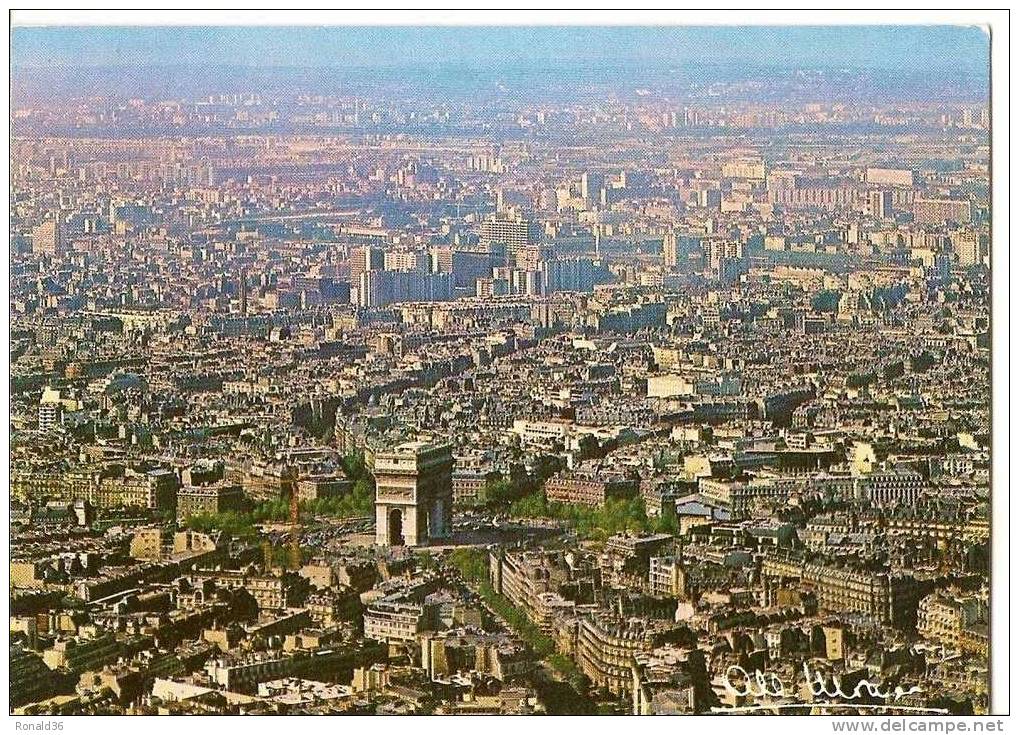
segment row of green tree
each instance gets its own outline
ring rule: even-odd
[[[570,658],[556,652],[554,640],[542,631],[527,615],[494,589],[489,579],[487,552],[474,548],[460,548],[452,551],[448,558],[449,563],[460,571],[465,580],[483,599],[491,610],[506,622],[511,629],[528,645],[538,658],[545,660],[561,675],[570,682],[578,686],[582,684],[583,675]]]
[[[365,462],[364,454],[352,453],[343,458],[344,471],[353,483],[351,492],[340,496],[313,499],[299,502],[299,515],[306,517],[350,518],[370,515],[374,506],[375,492],[374,479]],[[248,512],[234,511],[212,514],[197,514],[188,519],[187,526],[194,530],[206,532],[219,531],[241,537],[257,536],[256,524],[270,522],[286,522],[290,517],[290,503],[288,497],[258,503]]]
[[[600,507],[549,502],[543,492],[535,492],[512,503],[509,511],[513,517],[532,518],[546,518],[566,522],[582,539],[602,541],[613,535],[626,532],[641,533],[653,532],[678,534],[679,530],[675,515],[671,514],[652,518],[647,515],[645,503],[641,498],[610,498]]]
[[[541,492],[545,482],[564,467],[562,459],[556,455],[544,455],[536,459],[530,472],[517,475],[511,478],[507,478],[499,474],[493,477],[487,482],[483,491],[483,500],[489,508],[504,510],[508,508],[512,503],[535,493]]]
[[[230,511],[219,513],[208,513],[196,514],[189,517],[186,522],[187,527],[192,530],[208,533],[220,531],[230,536],[245,538],[250,538],[258,535],[251,513]]]

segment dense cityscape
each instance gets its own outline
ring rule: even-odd
[[[16,81],[12,106],[10,260],[11,712],[22,714],[464,714],[989,713],[990,127],[987,90],[943,78],[931,94],[852,71],[726,69],[676,81],[599,85],[592,72],[576,76],[583,93],[523,93],[520,80],[471,78],[485,93],[450,93],[450,79],[395,85],[390,78],[290,92],[281,84],[180,92],[54,93]]]

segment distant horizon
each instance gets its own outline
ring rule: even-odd
[[[750,26],[331,26],[111,26],[13,27],[11,34],[11,68],[21,71],[53,69],[187,67],[216,65],[234,69],[365,69],[454,68],[487,65],[487,70],[537,68],[550,64],[567,67],[611,65],[663,69],[678,65],[850,72],[949,72],[970,73],[987,71],[990,37],[979,27],[961,26]]]

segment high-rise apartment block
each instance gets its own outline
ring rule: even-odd
[[[673,232],[665,234],[663,242],[663,249],[665,264],[667,268],[676,268],[692,253],[699,249],[701,245],[701,240],[698,236]]]
[[[429,269],[429,257],[427,252],[421,251],[391,251],[384,254],[384,264],[385,270],[393,271],[416,272],[427,272]]]
[[[595,200],[600,201],[601,190],[605,187],[605,178],[603,174],[586,172],[581,176],[581,196],[586,200]]]
[[[58,215],[34,227],[32,231],[32,249],[34,253],[44,253],[54,255],[63,253],[65,244],[63,228]]]
[[[512,250],[523,247],[540,239],[541,233],[540,228],[537,223],[521,219],[490,219],[481,223],[480,236],[483,241],[504,243]]]
[[[454,297],[454,279],[452,274],[444,273],[432,273],[412,271],[373,270],[362,273],[358,280],[358,293],[359,305],[366,308],[374,308],[396,303],[420,301],[446,301]]]
[[[873,191],[869,193],[870,212],[873,217],[880,219],[890,219],[894,217],[893,208],[893,200],[892,191]]]
[[[39,430],[44,432],[54,429],[60,422],[62,410],[61,396],[58,390],[48,388],[43,391],[38,410],[38,426]]]
[[[972,209],[971,202],[967,199],[933,198],[916,198],[913,205],[914,222],[918,224],[931,225],[942,224],[946,222],[972,222]]]
[[[722,165],[722,175],[726,178],[735,178],[756,180],[765,181],[765,166],[764,162],[760,160],[749,159],[727,162]]]
[[[385,266],[385,252],[380,248],[366,245],[355,248],[351,251],[349,261],[350,277],[352,282],[356,282],[359,277],[364,273],[370,271],[383,269]]]
[[[913,186],[915,177],[913,170],[903,169],[873,168],[867,168],[865,172],[865,181],[870,184],[900,186]]]

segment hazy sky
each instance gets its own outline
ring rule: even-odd
[[[302,66],[335,67],[339,66],[504,65],[540,66],[628,63],[663,66],[686,62],[795,67],[898,70],[977,69],[988,64],[989,38],[982,29],[958,26],[714,27],[345,27],[14,27],[12,34],[12,64],[17,67],[161,65]]]

